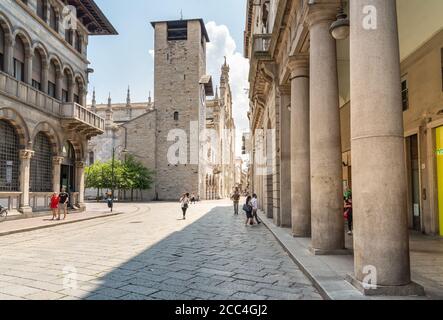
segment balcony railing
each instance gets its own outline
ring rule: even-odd
[[[4,73],[0,72],[0,92],[2,92],[9,96],[14,98],[26,104],[31,105],[44,112],[57,115],[60,115],[60,110],[61,104],[59,100],[55,99],[36,89],[24,83],[19,81],[12,77]]]
[[[94,113],[88,110],[84,107],[76,103],[66,103],[62,104],[60,100],[55,99],[29,85],[17,80],[6,73],[0,72],[0,93],[17,100],[25,104],[30,105],[44,112],[62,119],[64,123],[68,125],[70,130],[72,129],[79,133],[83,133],[89,137],[95,136],[103,133],[105,129],[105,120]]]
[[[66,103],[62,105],[61,110],[62,110],[61,115],[63,122],[70,129],[74,130],[79,133],[82,133],[90,137],[104,133],[105,129],[105,120],[89,110],[82,106],[76,103]]]
[[[269,53],[271,38],[272,34],[257,34],[253,36],[253,54],[256,58],[265,57],[269,57],[270,55],[270,51]]]

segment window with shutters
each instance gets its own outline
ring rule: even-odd
[[[42,70],[42,57],[40,53],[36,50],[34,53],[32,65],[32,85],[35,89],[40,90],[41,90]]]
[[[48,95],[54,98],[56,98],[56,66],[54,62],[52,60],[50,64],[49,63],[48,78]]]
[[[173,22],[168,22],[167,25],[167,35],[168,39],[166,40],[170,41],[187,40],[188,38],[188,28],[187,21],[175,21]]]
[[[50,6],[50,11],[49,24],[52,29],[57,32],[59,31],[58,26],[58,17],[55,8],[52,6]]]
[[[402,104],[403,111],[407,111],[409,108],[409,99],[408,82],[406,76],[402,78],[401,83]]]
[[[14,77],[19,81],[24,81],[24,76],[25,48],[23,42],[20,38],[21,37],[16,37],[16,39],[14,49],[13,68],[14,66]]]

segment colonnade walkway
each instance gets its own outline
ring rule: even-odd
[[[350,250],[350,255],[316,256],[312,255],[309,250],[311,243],[310,238],[294,238],[291,233],[291,229],[277,227],[271,219],[266,218],[265,214],[261,213],[261,217],[265,224],[303,271],[320,290],[324,296],[334,299],[415,299],[418,297],[376,297],[364,296],[356,289],[351,284],[346,281],[346,277],[354,272],[354,262],[352,254],[353,244],[353,237],[346,235],[346,248]],[[439,237],[426,236],[417,232],[411,232],[410,239],[410,248],[412,280],[425,288],[426,293],[426,297],[421,299],[443,299],[443,238]]]

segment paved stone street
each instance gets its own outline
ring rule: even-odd
[[[82,222],[24,233],[0,237],[0,299],[204,299],[321,299],[319,294],[264,226],[245,227],[243,216],[234,217],[227,201],[213,201],[190,206],[187,221],[182,221],[178,204],[164,203],[119,205],[118,210],[125,211],[123,215]]]

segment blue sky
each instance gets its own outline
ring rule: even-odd
[[[175,19],[179,19],[181,10],[185,19],[192,18],[203,18],[208,27],[211,43],[208,47],[208,74],[213,75],[215,85],[219,83],[220,67],[223,61],[223,56],[226,55],[231,66],[231,85],[233,90],[235,119],[237,127],[244,132],[247,128],[246,113],[248,109],[247,96],[243,93],[247,86],[247,60],[242,57],[243,49],[243,34],[245,25],[246,7],[246,0],[164,0],[160,1],[148,0],[96,0],[96,2],[118,31],[119,36],[98,36],[90,37],[88,51],[88,57],[95,72],[90,77],[90,84],[89,93],[95,86],[98,103],[106,103],[109,91],[114,102],[125,102],[127,86],[131,86],[131,96],[133,102],[147,101],[149,91],[153,91],[153,58],[150,53],[154,46],[153,29],[150,24],[151,21]],[[240,132],[236,138],[239,140]]]

